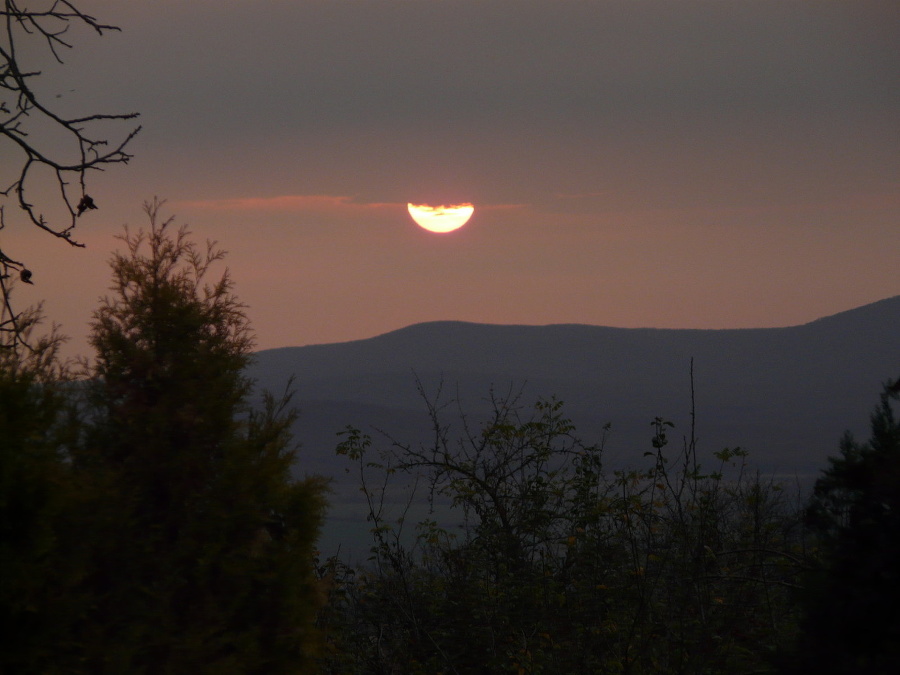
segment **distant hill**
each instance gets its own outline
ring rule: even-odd
[[[365,340],[260,351],[248,373],[266,389],[282,390],[289,376],[295,376],[296,399],[303,417],[296,431],[305,448],[305,462],[330,465],[336,432],[348,424],[386,429],[399,436],[425,414],[416,386],[416,376],[433,392],[442,379],[445,394],[459,395],[464,409],[476,415],[491,387],[500,392],[524,386],[523,401],[528,404],[540,396],[561,398],[583,435],[590,437],[606,422],[612,422],[611,452],[624,457],[647,447],[619,447],[618,437],[649,439],[649,422],[657,415],[672,419],[684,431],[690,407],[690,362],[693,358],[699,437],[709,451],[736,444],[750,449],[756,461],[783,470],[815,470],[834,449],[844,428],[864,430],[883,381],[900,376],[900,300],[899,296],[798,326],[786,328],[723,330],[626,329],[580,325],[508,326],[452,322],[425,322]]]
[[[869,414],[885,380],[900,377],[900,296],[794,327],[766,329],[712,330],[627,329],[582,325],[514,326],[448,322],[422,323],[365,340],[260,351],[248,373],[265,388],[279,392],[292,374],[301,418],[295,430],[302,447],[298,470],[343,477],[344,460],[333,455],[338,432],[350,423],[372,434],[377,427],[406,442],[428,439],[428,419],[416,386],[416,376],[432,394],[442,380],[445,399],[459,399],[461,408],[477,419],[492,388],[499,393],[522,390],[522,403],[530,405],[540,396],[560,398],[583,439],[598,439],[604,423],[613,425],[607,444],[608,465],[638,464],[650,444],[650,422],[659,415],[675,422],[674,440],[690,431],[690,364],[692,359],[700,450],[707,455],[726,446],[748,448],[751,461],[767,473],[812,475],[821,468],[847,428],[866,437]],[[455,406],[447,408],[447,421],[452,423]]]

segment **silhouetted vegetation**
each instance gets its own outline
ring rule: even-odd
[[[886,387],[871,417],[871,439],[861,444],[848,434],[841,440],[839,456],[830,459],[828,468],[817,482],[807,512],[807,520],[818,540],[820,564],[806,580],[803,601],[805,612],[799,644],[788,663],[793,672],[880,674],[896,673],[900,665],[900,482],[900,423],[896,418],[890,402],[900,399],[900,379]]]
[[[80,587],[81,567],[77,553],[83,543],[75,508],[84,497],[75,483],[66,452],[73,430],[66,418],[68,403],[65,387],[69,375],[56,359],[61,339],[55,335],[38,339],[34,335],[40,320],[40,311],[23,312],[19,324],[24,338],[34,345],[34,350],[0,349],[0,624],[4,627],[0,654],[0,673],[26,673],[65,672],[63,668],[56,670],[58,653],[69,645],[84,603]]]
[[[316,648],[314,617],[320,598],[311,559],[324,505],[321,481],[290,479],[294,455],[290,445],[288,399],[266,398],[261,410],[249,406],[250,383],[242,376],[253,344],[243,308],[234,297],[229,276],[207,282],[209,268],[223,256],[212,246],[198,250],[186,230],[158,220],[159,202],[148,205],[150,229],[122,237],[127,251],[114,257],[112,294],[96,313],[91,340],[98,354],[86,381],[58,384],[52,339],[33,351],[14,347],[0,353],[0,429],[3,433],[2,594],[6,645],[0,652],[0,671],[20,673],[254,673],[311,672]]]
[[[115,128],[123,123],[130,125],[138,113],[67,113],[58,100],[48,101],[49,95],[38,86],[42,68],[40,63],[49,57],[62,64],[64,53],[73,46],[72,34],[83,27],[99,36],[119,29],[79,9],[78,3],[68,0],[29,4],[6,1],[0,7],[0,146],[4,150],[0,190],[0,231],[12,223],[11,213],[3,209],[8,200],[25,219],[23,225],[36,228],[73,246],[84,247],[74,236],[79,216],[98,207],[87,191],[88,173],[131,160],[129,146],[141,127],[129,127],[117,133]],[[0,347],[16,344],[25,338],[28,316],[14,309],[11,300],[12,278],[33,285],[31,270],[17,253],[4,244],[0,249],[0,331],[4,338]]]
[[[150,229],[122,236],[126,251],[112,258],[112,290],[94,316],[92,339],[97,358],[76,377],[57,357],[61,337],[32,338],[41,312],[25,312],[0,355],[0,619],[5,627],[0,672],[21,673],[474,673],[762,673],[766,672],[893,673],[900,659],[900,622],[897,618],[900,557],[900,428],[891,405],[900,397],[897,383],[886,386],[871,420],[871,438],[862,444],[847,434],[807,501],[795,487],[753,472],[742,448],[722,448],[703,464],[693,427],[678,438],[671,421],[652,419],[641,465],[612,471],[603,463],[607,439],[585,444],[555,398],[525,406],[514,396],[492,397],[489,418],[447,420],[447,402],[423,395],[434,435],[428,444],[373,438],[349,426],[337,450],[357,473],[373,530],[369,559],[357,566],[339,558],[317,561],[314,546],[323,513],[325,485],[320,479],[292,480],[290,396],[265,396],[261,406],[250,405],[251,384],[244,376],[254,341],[227,274],[209,282],[209,271],[223,256],[213,245],[197,248],[186,230],[158,220],[160,203],[147,204]],[[424,517],[414,515],[423,503],[431,507]]]
[[[746,470],[744,451],[730,448],[716,454],[718,465],[708,471],[699,465],[695,439],[686,437],[674,451],[668,436],[673,426],[662,418],[654,420],[644,468],[606,472],[603,466],[603,445],[583,445],[557,400],[539,401],[530,414],[509,398],[494,400],[491,420],[452,439],[438,402],[430,403],[435,441],[424,448],[391,441],[379,450],[370,437],[350,428],[338,451],[357,464],[373,527],[374,544],[368,564],[353,571],[332,560],[320,569],[332,587],[330,608],[319,618],[332,640],[330,672],[484,672],[553,673],[594,672],[654,673],[753,672],[765,668],[776,649],[791,642],[799,614],[792,596],[809,561],[801,511],[793,493]],[[461,518],[456,526],[428,518],[417,524],[414,536],[404,536],[405,513],[389,515],[390,481],[411,475],[433,502],[449,500]]]
[[[643,468],[609,471],[603,468],[603,445],[583,445],[557,400],[539,401],[529,414],[514,398],[493,399],[493,417],[472,430],[464,417],[457,437],[452,437],[440,401],[427,402],[435,434],[432,444],[417,447],[385,437],[384,446],[351,427],[338,450],[356,465],[372,522],[373,543],[368,561],[355,570],[333,559],[319,567],[330,588],[330,603],[319,619],[331,642],[326,672],[405,673],[409,672],[634,673],[895,672],[900,661],[897,614],[900,471],[900,432],[889,401],[898,397],[897,386],[887,387],[872,419],[872,440],[860,445],[848,435],[806,504],[794,486],[766,479],[747,468],[745,451],[735,447],[714,453],[717,464],[709,470],[700,465],[693,430],[673,449],[671,423],[657,417]],[[421,519],[410,533],[410,496],[392,513],[399,484],[422,488],[441,516]],[[457,523],[439,508],[442,500],[456,508]]]

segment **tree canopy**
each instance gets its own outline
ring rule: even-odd
[[[382,443],[351,428],[338,450],[356,464],[372,523],[373,543],[370,560],[352,573],[334,562],[322,569],[336,584],[323,622],[335,647],[332,661],[339,672],[458,672],[568,673],[583,672],[660,673],[765,672],[776,646],[790,644],[797,611],[792,596],[805,565],[800,513],[782,484],[765,480],[747,469],[744,450],[728,449],[717,452],[718,467],[705,471],[697,460],[696,439],[689,437],[673,449],[669,437],[673,425],[660,417],[651,422],[652,437],[643,468],[608,470],[603,465],[604,444],[583,444],[559,401],[541,400],[530,410],[511,398],[498,398],[491,417],[476,427],[463,418],[454,436],[438,401],[427,404],[435,432],[434,442],[418,445],[387,438]],[[402,476],[425,488],[436,513],[413,522],[410,510],[391,511],[391,505],[411,504],[408,488],[390,489]]]
[[[313,567],[314,547],[324,508],[324,484],[319,478],[294,479],[296,457],[289,430],[294,419],[289,396],[264,395],[258,405],[243,371],[250,358],[254,339],[228,273],[210,280],[210,268],[224,256],[213,244],[198,248],[187,229],[159,217],[160,201],[146,205],[150,228],[123,234],[124,252],[114,255],[112,291],[95,314],[92,337],[97,357],[82,380],[47,388],[49,360],[26,368],[22,363],[34,353],[24,348],[8,351],[0,373],[0,431],[10,425],[12,445],[4,442],[2,475],[5,485],[15,484],[2,501],[5,542],[3,565],[14,581],[28,579],[29,583],[3,586],[4,610],[31,630],[27,643],[40,649],[11,650],[0,656],[2,666],[30,672],[147,673],[170,672],[287,673],[312,672],[318,641],[314,622],[320,595]],[[52,590],[67,603],[64,610],[49,599]]]
[[[861,443],[848,433],[841,439],[839,455],[829,459],[829,466],[816,483],[807,512],[807,521],[820,542],[821,563],[807,579],[804,595],[805,616],[798,650],[790,661],[795,672],[881,674],[894,673],[900,663],[900,559],[900,423],[892,407],[900,397],[900,380],[885,386],[870,421],[871,437]]]

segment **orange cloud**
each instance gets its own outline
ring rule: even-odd
[[[285,195],[273,197],[254,197],[213,200],[196,200],[179,202],[178,206],[190,209],[217,211],[292,212],[297,213],[367,211],[374,209],[405,209],[406,203],[370,203],[354,201],[353,197],[326,195]]]
[[[189,200],[176,202],[177,207],[194,210],[238,212],[242,211],[296,213],[351,213],[370,212],[374,210],[397,210],[406,211],[407,202],[368,202],[356,201],[355,197],[330,195],[284,195],[273,197],[253,197],[212,200]],[[513,203],[505,204],[478,205],[479,210],[503,210],[527,208],[526,204]]]

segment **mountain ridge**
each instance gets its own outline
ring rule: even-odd
[[[368,342],[403,333],[434,327],[486,327],[502,329],[585,328],[614,331],[665,332],[693,333],[702,332],[726,333],[731,332],[777,331],[801,328],[827,322],[838,321],[884,309],[900,311],[900,294],[870,303],[814,319],[806,323],[769,327],[717,328],[679,328],[646,326],[624,327],[573,322],[540,324],[498,324],[460,320],[435,320],[415,323],[369,337],[328,343],[314,343],[305,345],[285,346],[259,350],[258,354],[287,350],[342,346]]]
[[[816,471],[836,449],[844,428],[863,434],[883,381],[900,376],[900,295],[795,326],[772,328],[709,329],[621,328],[580,324],[502,325],[452,321],[422,322],[363,340],[258,351],[248,373],[267,389],[280,392],[291,374],[302,419],[294,430],[304,449],[300,455],[310,467],[332,473],[337,432],[350,423],[368,431],[379,428],[411,441],[428,425],[416,379],[432,397],[441,385],[448,398],[460,399],[460,408],[477,415],[490,391],[521,391],[523,404],[551,395],[565,401],[565,409],[585,438],[598,438],[606,421],[613,424],[612,447],[626,463],[647,449],[649,422],[658,415],[674,420],[678,430],[689,428],[692,374],[698,426],[704,447],[709,453],[727,446],[749,447],[752,457],[766,469]]]

